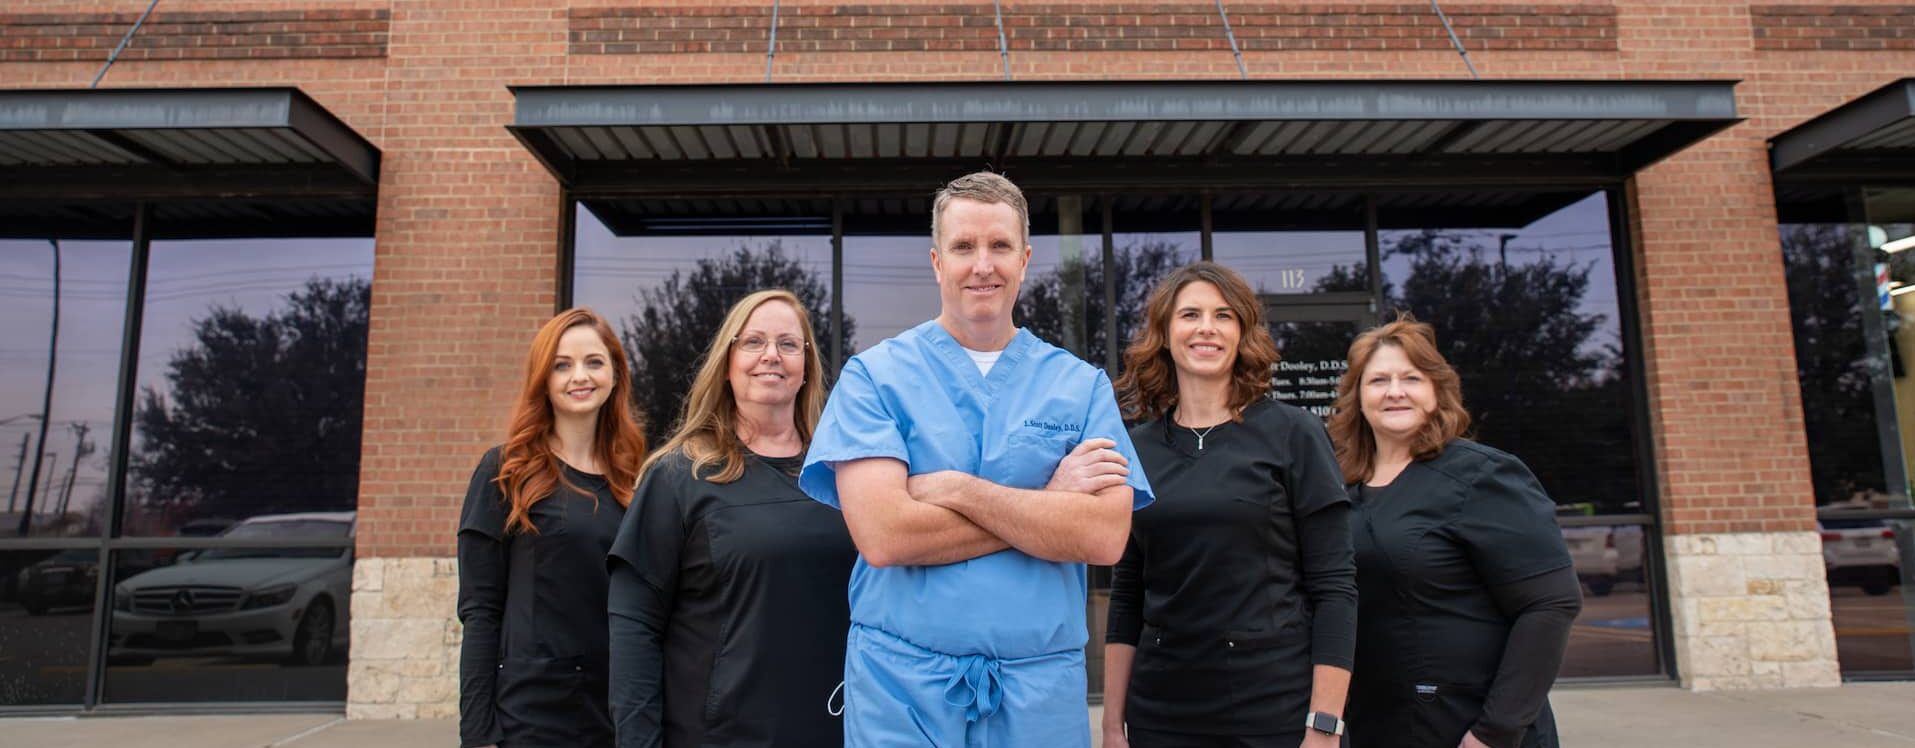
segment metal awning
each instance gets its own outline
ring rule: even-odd
[[[22,90],[0,91],[0,200],[97,200],[277,197],[361,198],[375,195],[380,153],[371,143],[295,88],[240,88],[236,89],[192,89]]]
[[[1187,187],[1321,187],[1604,184],[1613,182],[1737,122],[1732,81],[1193,81],[1189,82],[995,82],[513,87],[517,103],[512,132],[575,194],[729,195],[896,191],[925,192],[944,179],[986,166],[1011,174],[1025,189],[1142,190]]]
[[[1915,181],[1915,78],[1905,78],[1874,91],[1769,139],[1772,170],[1777,180],[1864,183]]]
[[[931,200],[928,189],[915,195],[852,195],[840,203],[827,196],[695,197],[687,199],[638,195],[614,195],[584,200],[585,207],[617,236],[695,235],[724,236],[830,234],[835,210],[840,213],[844,235],[923,234]],[[1381,229],[1522,227],[1588,195],[1588,191],[1486,190],[1373,192]],[[1361,230],[1366,227],[1365,192],[1341,190],[1219,192],[1210,196],[1214,228],[1225,231],[1293,230]],[[1115,232],[1197,232],[1203,197],[1191,191],[1116,193],[1109,197]],[[1033,232],[1043,235],[1057,230],[1057,194],[1028,191]],[[1100,231],[1101,209],[1095,200],[1078,204],[1084,227],[1094,233]]]

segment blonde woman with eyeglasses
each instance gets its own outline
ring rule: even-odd
[[[611,702],[619,746],[840,746],[843,739],[839,720],[827,709],[841,676],[849,615],[845,593],[856,552],[840,513],[809,499],[798,487],[797,475],[824,402],[823,369],[804,305],[788,290],[754,292],[732,307],[706,353],[686,400],[676,434],[644,465],[635,498],[610,553]]]

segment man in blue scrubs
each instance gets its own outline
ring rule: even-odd
[[[1105,373],[1013,325],[1012,313],[1030,256],[1027,202],[1014,184],[997,174],[977,173],[956,179],[938,193],[933,208],[931,263],[940,288],[941,314],[852,358],[844,367],[808,450],[800,485],[811,497],[840,509],[860,553],[850,582],[851,625],[845,669],[844,725],[846,746],[1090,746],[1084,667],[1086,563],[1111,564],[1121,558],[1133,512],[1152,500]]]

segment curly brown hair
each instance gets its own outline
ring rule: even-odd
[[[1374,431],[1362,411],[1359,391],[1364,373],[1376,351],[1383,346],[1393,346],[1403,351],[1409,362],[1430,379],[1436,394],[1436,409],[1410,443],[1414,460],[1427,460],[1439,455],[1448,443],[1466,435],[1472,420],[1463,404],[1459,376],[1438,350],[1433,328],[1404,312],[1394,321],[1359,334],[1348,350],[1348,366],[1339,382],[1333,413],[1328,420],[1327,427],[1335,447],[1335,454],[1346,483],[1352,484],[1369,480],[1375,473],[1377,451]]]
[[[1229,406],[1239,419],[1241,410],[1270,392],[1272,369],[1281,357],[1264,323],[1262,302],[1242,276],[1227,267],[1207,260],[1180,267],[1159,280],[1146,303],[1144,324],[1139,327],[1124,354],[1124,371],[1114,384],[1124,416],[1132,420],[1155,420],[1175,407],[1178,395],[1175,366],[1169,350],[1168,329],[1177,296],[1189,283],[1204,282],[1216,287],[1239,321],[1241,332],[1233,368]]]

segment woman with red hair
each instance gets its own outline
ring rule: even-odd
[[[1406,317],[1364,333],[1353,342],[1329,426],[1340,468],[1355,500],[1350,522],[1360,591],[1355,674],[1348,696],[1354,748],[1556,748],[1560,744],[1547,698],[1580,605],[1580,587],[1554,516],[1554,505],[1530,471],[1515,456],[1465,439],[1471,419],[1463,406],[1459,376],[1438,351],[1432,327]]]
[[[485,453],[469,484],[458,532],[459,587],[458,615],[465,628],[461,651],[460,746],[611,746],[614,734],[608,706],[608,574],[605,560],[632,497],[646,444],[630,399],[631,379],[626,357],[610,324],[588,309],[571,309],[548,321],[533,339],[506,442]]]

